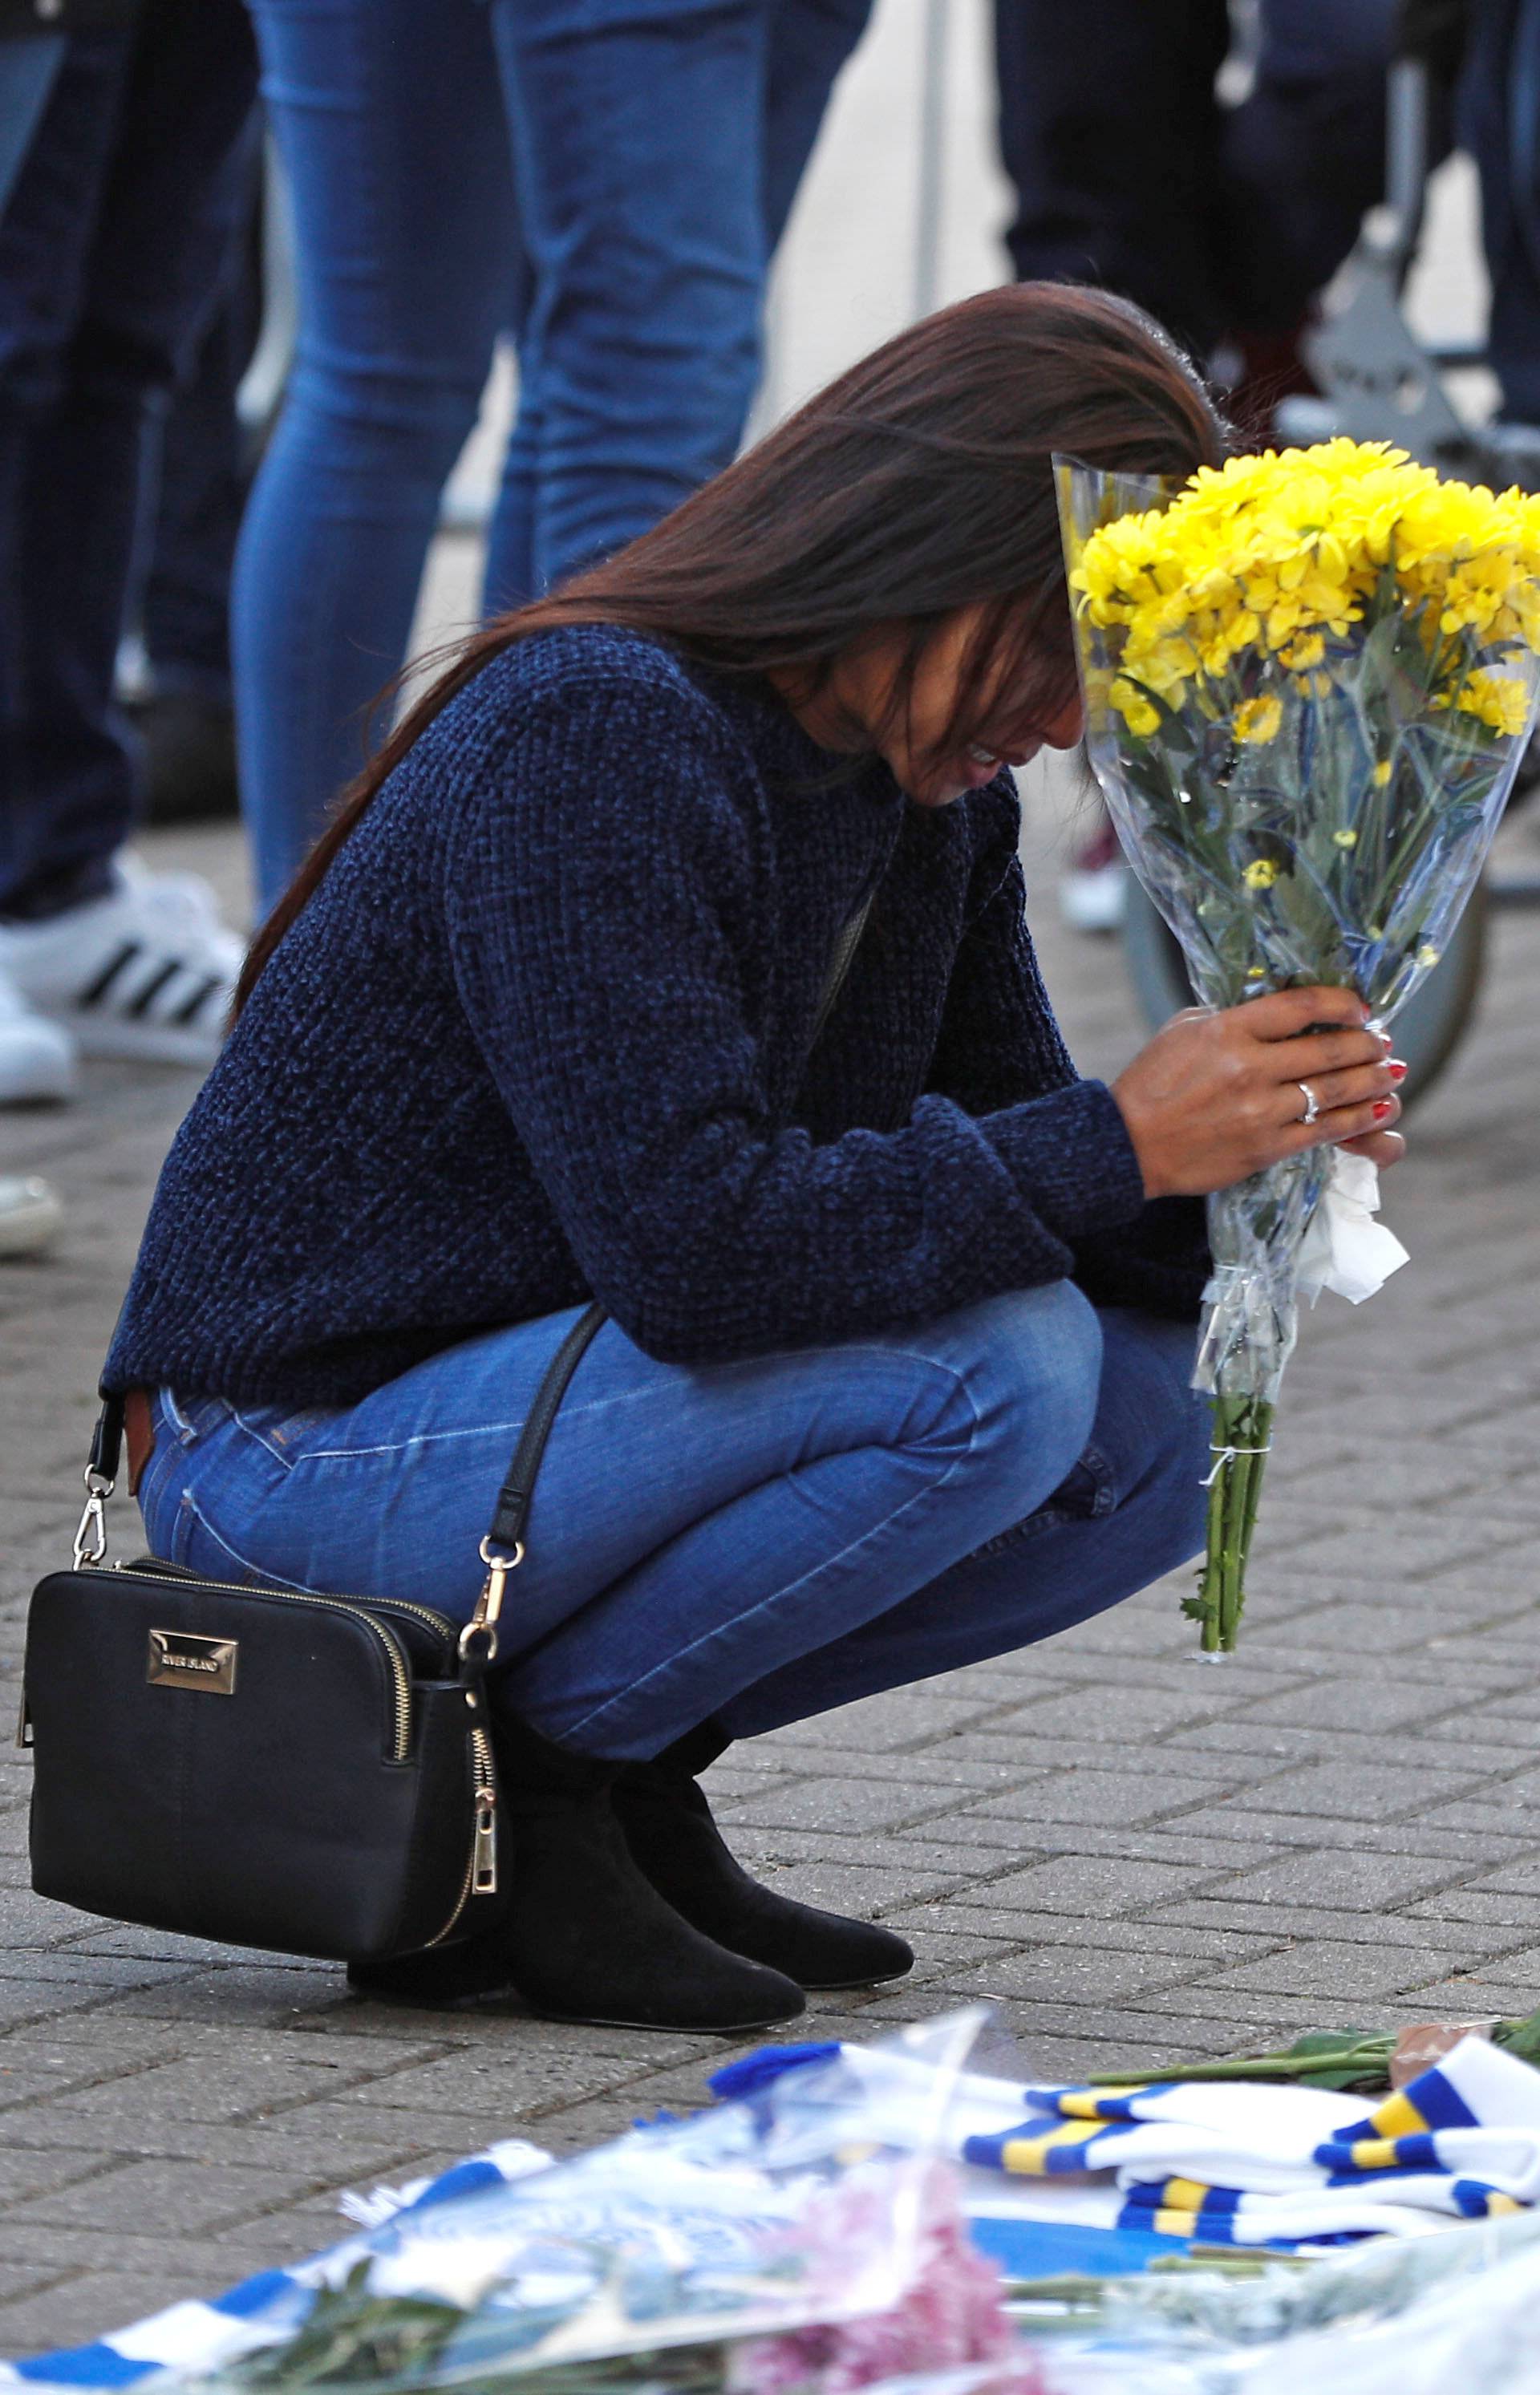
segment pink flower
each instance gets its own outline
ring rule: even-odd
[[[1047,2395],[1041,2371],[1002,2309],[999,2272],[973,2245],[967,2233],[952,2171],[936,2163],[926,2166],[921,2180],[918,2245],[911,2277],[897,2304],[886,2311],[742,2341],[734,2350],[730,2376],[731,2395],[848,2395],[888,2379],[992,2362],[1002,2366],[987,2379],[988,2395]],[[871,2256],[874,2242],[891,2235],[890,2194],[872,2180],[856,2180],[837,2188],[812,2206],[786,2243],[809,2262],[804,2292],[836,2303]]]

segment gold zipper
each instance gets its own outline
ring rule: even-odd
[[[428,1945],[431,1949],[448,1940],[473,1896],[496,1894],[498,1886],[495,1765],[489,1738],[477,1727],[470,1733],[475,1776],[472,1793],[473,1821],[471,1840],[462,1880],[453,1910],[444,1925]]]
[[[363,1595],[351,1592],[328,1592],[324,1594],[339,1602],[410,1615],[431,1625],[452,1647],[462,1626],[446,1615],[410,1600]],[[116,1572],[149,1578],[160,1576],[247,1594],[306,1595],[312,1594],[266,1583],[231,1583],[210,1580],[188,1568],[166,1564],[157,1558],[155,1573],[116,1560],[109,1568]]]
[[[392,1761],[403,1763],[409,1753],[411,1729],[410,1676],[406,1660],[394,1634],[358,1602],[287,1590],[279,1590],[206,1580],[200,1574],[187,1583],[246,1596],[268,1596],[284,1602],[342,1612],[348,1618],[363,1621],[379,1642],[392,1677],[394,1695],[394,1746]],[[153,1580],[160,1576],[119,1564],[113,1568],[123,1576]],[[415,1611],[428,1612],[427,1608],[412,1608]]]
[[[498,1893],[497,1817],[496,1813],[497,1793],[494,1763],[489,1738],[478,1727],[470,1734],[476,1776],[473,1792],[474,1823],[472,1848],[472,1893],[479,1896]]]

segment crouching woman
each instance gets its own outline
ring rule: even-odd
[[[1207,1416],[1188,1387],[1203,1255],[1199,1197],[1310,1142],[1364,1138],[1389,1161],[1394,1098],[1381,1044],[1348,992],[1294,993],[1167,1026],[1111,1087],[1076,1078],[1039,978],[1025,920],[1013,767],[1080,731],[1050,454],[1135,471],[1183,473],[1221,455],[1221,430],[1189,369],[1147,319],[1100,293],[1029,284],[976,297],[892,340],[617,558],[475,636],[382,749],[255,945],[236,1028],[171,1149],[106,1376],[148,1425],[139,1499],[157,1554],[212,1576],[410,1598],[468,1619],[482,1578],[477,1544],[545,1367],[591,1299],[608,1310],[551,1430],[491,1683],[511,1892],[494,1925],[456,1946],[354,1973],[356,1982],[428,2000],[502,1986],[553,2017],[728,2030],[792,2018],[808,1991],[892,1978],[912,1959],[894,1932],[794,1904],[743,1873],[718,1835],[696,1776],[729,1742],[1030,1643],[1121,1601],[1199,1546]],[[854,961],[820,1028],[830,956],[859,920]]]

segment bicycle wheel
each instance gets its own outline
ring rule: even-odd
[[[1472,1012],[1483,969],[1486,933],[1487,893],[1484,881],[1478,884],[1440,964],[1395,1021],[1396,1050],[1408,1065],[1402,1105],[1409,1109],[1428,1092],[1460,1040]],[[1122,942],[1124,959],[1137,1002],[1147,1023],[1154,1029],[1195,999],[1179,945],[1141,885],[1130,875]]]

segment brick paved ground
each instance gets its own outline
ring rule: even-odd
[[[813,2027],[866,2034],[985,1993],[1036,2071],[1073,2072],[1124,2055],[1149,2065],[1317,2023],[1527,2009],[1540,2000],[1540,1633],[1533,1549],[1540,1502],[1531,1465],[1540,1422],[1540,1258],[1533,1025],[1540,991],[1540,923],[1502,921],[1483,1014],[1454,1076],[1428,1104],[1393,1212],[1415,1261],[1361,1316],[1330,1301],[1293,1367],[1241,1658],[1218,1669],[1196,1664],[1172,1582],[1041,1648],[814,1722],[733,1753],[712,1780],[739,1851],[789,1891],[887,1919],[914,1938],[920,1967],[896,1992],[814,2004]],[[330,2240],[338,2189],[431,2168],[501,2132],[567,2146],[611,2132],[653,2106],[697,2100],[719,2042],[397,2012],[349,2000],[339,1971],[102,1925],[32,1897],[25,1881],[26,1762],[7,1755],[0,1806],[0,2354],[72,2340]],[[86,1106],[0,1120],[7,1159],[46,1168],[69,1198],[69,1236],[50,1262],[3,1268],[3,1666],[15,1678],[26,1591],[64,1552],[96,1370],[161,1153],[192,1087],[182,1074],[95,1070]],[[1114,1065],[1136,1037],[1113,949],[1060,933],[1049,897],[1056,839],[1051,820],[1034,834],[1034,903],[1055,989],[1083,1066]],[[157,854],[210,867],[238,899],[235,842],[219,833],[158,841]]]

